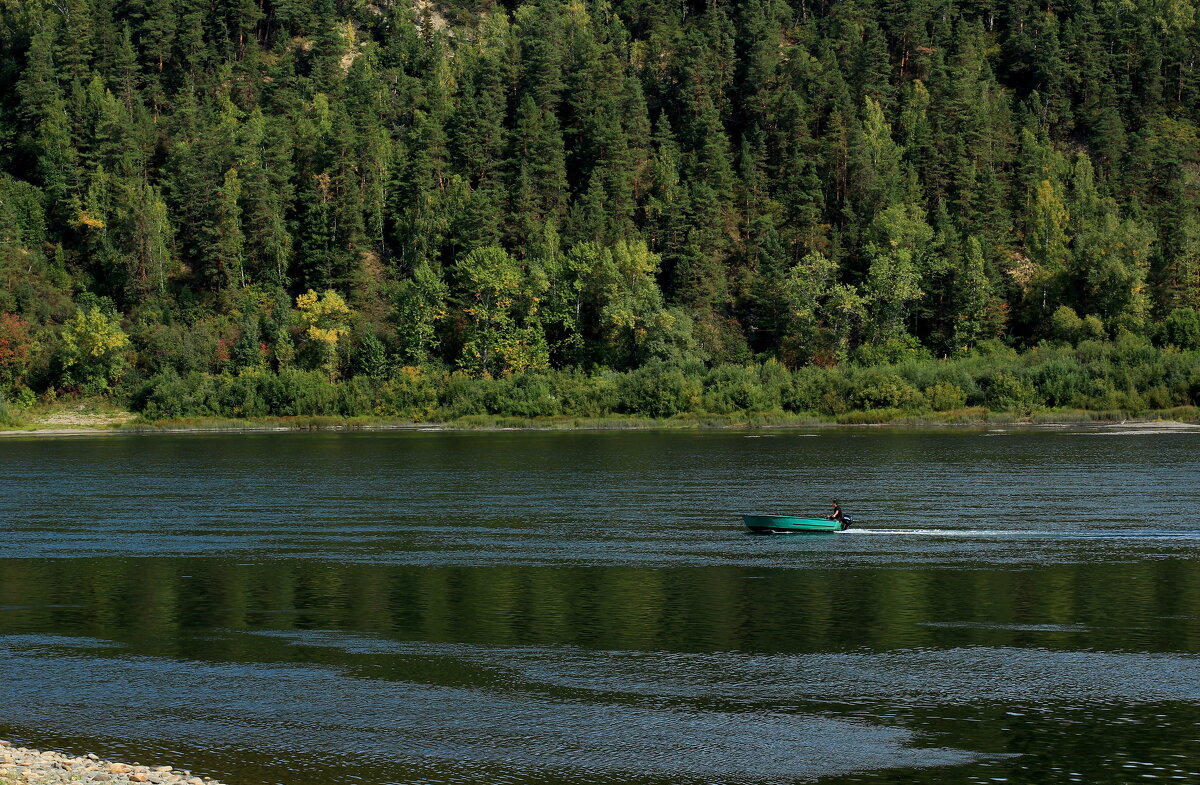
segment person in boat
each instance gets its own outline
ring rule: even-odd
[[[830,520],[834,520],[841,524],[842,528],[847,528],[847,519],[841,509],[838,500],[832,500],[833,511],[829,518]]]

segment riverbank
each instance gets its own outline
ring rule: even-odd
[[[381,417],[325,417],[321,416],[246,418],[239,419],[216,417],[149,420],[131,415],[118,418],[109,413],[90,419],[77,414],[71,426],[65,426],[57,415],[0,431],[0,437],[222,432],[315,431],[382,431],[593,430],[720,430],[778,428],[830,428],[884,426],[903,428],[1061,427],[1088,426],[1189,430],[1200,428],[1200,409],[1189,407],[1137,412],[1048,409],[1035,412],[994,412],[980,407],[944,412],[911,413],[898,410],[853,411],[833,417],[812,413],[759,412],[730,415],[685,414],[665,419],[635,416],[579,417],[515,417],[476,415],[441,421],[412,421]]]
[[[51,751],[40,751],[18,746],[0,739],[0,785],[61,785],[83,783],[104,783],[110,785],[222,785],[218,780],[194,775],[189,771],[164,765],[152,766],[105,761],[93,754],[77,757]]]
[[[90,425],[140,430],[205,430],[365,428],[546,429],[725,428],[844,425],[983,426],[998,423],[1067,423],[1145,420],[1200,421],[1200,352],[1182,352],[1127,336],[1111,343],[1085,342],[1077,347],[1047,345],[1021,353],[1003,348],[942,360],[916,357],[888,365],[805,366],[791,370],[773,361],[748,365],[652,364],[626,371],[551,370],[482,378],[438,367],[405,367],[374,375],[329,376],[329,371],[253,368],[233,372],[164,372],[148,377],[132,376],[104,394],[87,397],[50,389],[36,396],[31,389],[0,403],[0,427],[12,430],[88,429]]]

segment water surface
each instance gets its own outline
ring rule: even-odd
[[[200,434],[0,440],[0,737],[55,748],[178,765],[244,785],[328,783],[332,778],[369,783],[1023,782],[1200,781],[1200,433],[1096,429],[912,432],[867,429],[818,432],[449,433]],[[833,495],[863,526],[837,535],[762,537],[742,533],[741,512],[822,513]]]

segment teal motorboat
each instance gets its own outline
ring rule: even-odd
[[[747,528],[753,533],[773,534],[784,533],[831,533],[840,531],[848,527],[848,522],[822,518],[811,518],[771,515],[743,515],[743,520]]]

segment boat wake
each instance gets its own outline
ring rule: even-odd
[[[989,537],[1014,536],[1048,536],[1055,533],[1047,531],[1040,532],[1017,530],[991,530],[924,528],[915,529],[852,528],[843,531],[842,534],[870,535],[877,536],[883,535],[896,536],[904,535],[956,537]]]
[[[1062,540],[1067,539],[1173,539],[1200,540],[1200,530],[1144,529],[1039,530],[1009,529],[917,528],[910,529],[890,528],[852,528],[841,532],[847,534],[882,536],[914,536],[980,538],[1025,538]]]

